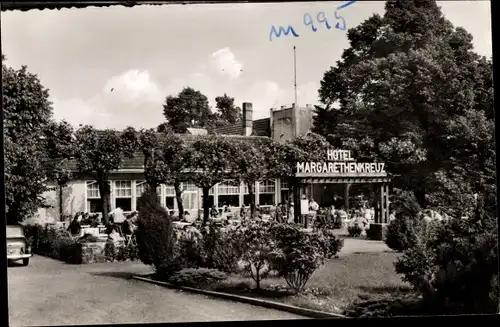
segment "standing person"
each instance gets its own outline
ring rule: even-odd
[[[313,226],[316,219],[317,213],[318,209],[319,211],[319,206],[317,202],[312,198],[309,204],[309,213],[311,216],[310,226]]]
[[[337,215],[338,219],[341,223],[343,228],[347,227],[346,225],[348,218],[348,216],[346,212],[342,206],[339,211],[338,209],[337,211]]]
[[[330,210],[329,214],[331,222],[334,226],[338,225],[337,217],[336,212],[335,205],[332,204]]]
[[[389,222],[390,222],[396,219],[395,212],[394,210],[391,210],[389,217]]]
[[[119,207],[116,208],[116,209],[112,211],[113,215],[113,224],[117,226],[118,232],[122,233],[121,229],[122,225],[125,220],[125,216],[123,210]]]
[[[275,221],[281,223],[282,223],[283,217],[282,207],[282,203],[280,203],[276,206],[275,211]]]
[[[289,224],[294,223],[294,204],[295,203],[291,202],[288,209],[288,218],[287,216],[288,220],[287,221]]]

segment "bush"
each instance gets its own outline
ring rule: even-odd
[[[189,268],[187,269],[183,269],[179,271],[174,273],[168,280],[170,282],[177,285],[193,287],[201,287],[209,285],[225,280],[228,276],[224,273],[215,269],[199,268]]]
[[[414,246],[416,242],[416,235],[417,231],[415,229],[417,222],[407,217],[401,217],[393,220],[387,227],[385,242],[388,247],[396,251],[401,252],[406,250]]]
[[[236,227],[234,237],[235,237],[241,240],[241,247],[242,259],[245,264],[246,269],[249,273],[256,284],[256,288],[260,290],[260,284],[262,279],[265,278],[270,271],[270,266],[271,254],[275,247],[273,239],[269,236],[270,232],[271,223],[257,220],[250,220]]]
[[[57,229],[47,226],[43,227],[39,226],[29,230],[30,236],[30,242],[35,245],[32,249],[33,253],[34,253],[70,263],[80,263],[78,258],[82,255],[77,253],[78,246],[76,241],[70,237],[64,229]]]
[[[301,292],[316,269],[323,264],[325,259],[328,259],[337,254],[343,244],[332,235],[321,231],[311,232],[306,231],[297,226],[285,224],[275,224],[272,228],[271,233],[276,245],[275,249],[271,254],[271,267],[278,272],[280,276],[284,277],[289,287],[296,292]]]
[[[360,236],[363,230],[358,224],[354,224],[350,226],[348,226],[348,232],[349,236],[353,237],[357,237]]]
[[[224,231],[212,224],[211,223],[208,229],[203,231],[203,251],[205,255],[203,262],[204,267],[221,270],[221,271],[229,273],[235,273],[240,269],[238,264],[243,255],[241,241],[237,236],[234,229],[229,228]]]
[[[202,245],[202,234],[196,229],[192,228],[188,230],[174,229],[173,234],[173,251],[171,269],[178,270],[185,268],[196,268],[203,266],[204,256]]]
[[[478,206],[481,210],[476,211],[476,216],[470,219],[452,219],[442,222],[436,222],[418,231],[416,244],[404,252],[403,256],[395,263],[396,272],[403,275],[403,280],[408,282],[423,295],[429,307],[435,310],[434,314],[460,313],[464,314],[477,313],[491,313],[496,312],[498,304],[498,285],[494,282],[498,277],[498,231],[496,225],[496,217],[485,214],[482,206]]]
[[[149,265],[153,265],[159,275],[168,275],[177,268],[173,264],[173,235],[172,222],[167,212],[161,205],[155,192],[145,191],[140,199],[140,209],[138,223],[137,240],[139,256],[140,260],[145,264]]]
[[[396,212],[396,216],[409,217],[417,217],[420,212],[421,212],[421,208],[413,192],[399,189],[395,188],[393,192],[392,200],[391,200],[393,208]]]
[[[115,245],[114,242],[110,241],[107,241],[105,245],[105,260],[109,262],[114,262],[116,259],[117,254],[117,250]]]

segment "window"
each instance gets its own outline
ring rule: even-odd
[[[144,181],[136,181],[136,210],[138,211],[140,210],[140,206],[139,201],[144,192],[146,191],[147,187],[147,183]]]
[[[197,207],[198,188],[197,187],[193,182],[189,181],[187,182],[183,182],[182,185],[182,197],[183,209],[185,210],[189,210],[196,209]],[[169,190],[170,194],[175,197],[175,189],[172,187],[170,191]]]
[[[189,181],[190,182],[184,182],[183,185],[183,191],[196,191],[196,193],[198,189],[197,187],[194,183]]]
[[[259,185],[259,193],[275,193],[275,181],[273,180],[265,180],[267,181],[260,182]]]
[[[259,205],[274,205],[275,203],[275,196],[276,184],[274,180],[267,180],[259,183]]]
[[[284,190],[288,190],[289,188],[289,186],[288,181],[284,180],[280,180],[281,185],[281,189]]]
[[[229,207],[239,207],[240,205],[239,203],[240,185],[234,182],[230,181],[226,181],[221,183],[217,186],[218,188],[218,206],[222,208],[225,204]]]
[[[174,210],[175,204],[175,188],[172,186],[165,186],[167,185],[164,186],[165,192],[164,196],[165,200],[165,207],[169,209],[170,210]]]
[[[120,207],[123,211],[127,212],[132,211],[132,190],[131,181],[115,181],[115,208]]]
[[[86,210],[90,213],[102,213],[103,210],[101,202],[99,188],[97,182],[93,181],[87,181],[86,184],[86,195],[87,201]],[[111,182],[110,185],[111,187]],[[110,209],[109,207],[108,210]]]

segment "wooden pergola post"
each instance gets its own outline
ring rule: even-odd
[[[386,214],[385,201],[385,184],[383,183],[380,188],[380,217],[378,222],[376,223],[384,223]]]
[[[386,210],[385,223],[389,223],[389,213],[390,215],[389,208],[389,184],[387,183],[385,183],[385,204]]]
[[[349,193],[351,185],[351,183],[347,183],[346,185],[345,183],[344,201],[345,211],[348,212],[349,208]]]

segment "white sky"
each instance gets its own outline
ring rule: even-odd
[[[323,10],[331,25],[335,25],[334,9],[346,1],[331,2],[256,4],[178,5],[95,8],[33,11],[25,12],[2,12],[2,51],[7,57],[7,63],[16,68],[26,64],[31,72],[38,74],[43,84],[50,89],[56,119],[64,118],[73,124],[92,124],[99,128],[154,127],[163,121],[162,104],[167,95],[176,95],[186,85],[203,91],[213,105],[215,97],[226,93],[234,98],[238,106],[247,101],[253,103],[255,119],[269,116],[269,108],[290,105],[294,101],[293,88],[293,45],[297,45],[297,59],[298,101],[301,105],[318,103],[317,94],[324,72],[337,61],[348,44],[345,32],[335,29],[327,30],[319,24],[316,34],[303,24],[303,15],[308,12],[314,17]],[[492,52],[490,1],[444,1],[439,3],[445,16],[456,26],[462,26],[473,35],[476,53],[490,57]],[[384,1],[359,1],[341,11],[348,28],[358,25],[375,13],[384,14]],[[300,37],[285,36],[269,41],[269,32],[272,25],[286,26],[292,24]]]

